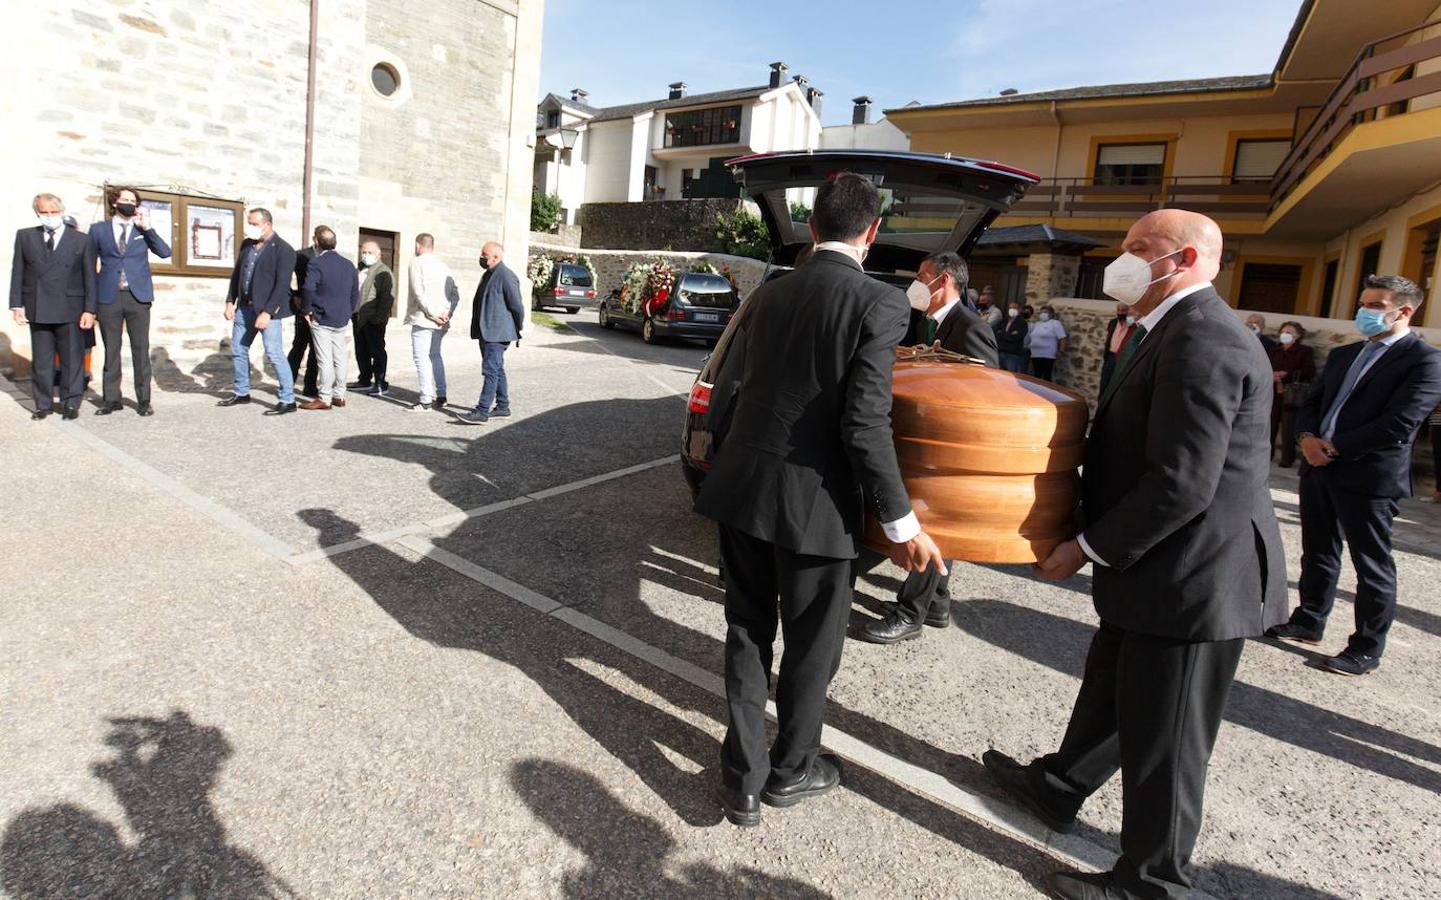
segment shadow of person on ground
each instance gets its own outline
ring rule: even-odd
[[[0,842],[0,887],[18,900],[46,898],[214,897],[283,898],[296,895],[254,856],[230,844],[209,798],[232,747],[218,728],[198,725],[183,711],[175,711],[165,718],[113,718],[105,742],[117,755],[92,767],[94,775],[109,784],[125,812],[127,825],[139,838],[131,845],[122,840],[118,827],[71,803],[23,811],[10,822]]]
[[[1224,719],[1277,740],[1435,793],[1441,793],[1441,773],[1404,758],[1408,756],[1441,766],[1440,747],[1237,680],[1233,686]],[[967,602],[967,615],[957,618],[960,627],[968,633],[996,647],[1079,679],[1083,671],[1086,649],[1095,628],[1073,620],[998,600],[974,600]]]
[[[699,900],[718,897],[821,898],[832,896],[801,881],[774,876],[746,866],[727,870],[702,862],[679,863],[668,860],[677,845],[658,821],[630,809],[593,776],[573,766],[547,760],[527,759],[513,765],[509,779],[515,792],[548,829],[586,856],[585,868],[566,874],[557,887],[560,896],[582,900],[604,897],[649,896],[678,900]]]

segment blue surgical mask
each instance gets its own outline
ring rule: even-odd
[[[1356,310],[1355,321],[1358,331],[1367,338],[1374,337],[1391,329],[1395,323],[1386,321],[1387,312],[1361,307]]]

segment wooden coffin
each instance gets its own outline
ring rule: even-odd
[[[894,371],[893,427],[899,464],[916,516],[947,558],[980,563],[1032,563],[1044,558],[1056,544],[1072,536],[1080,494],[1079,467],[1082,461],[1089,407],[1079,394],[1038,379],[986,367],[942,350],[901,349]],[[890,546],[874,519],[867,521],[866,542],[883,553]]]

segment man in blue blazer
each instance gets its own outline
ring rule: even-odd
[[[313,355],[317,362],[317,397],[300,404],[300,409],[317,410],[344,407],[349,355],[345,345],[354,313],[359,303],[359,279],[355,265],[336,252],[337,237],[332,228],[322,225],[315,229],[312,245],[317,254],[306,265],[306,277],[301,286],[302,305],[298,315],[310,326]]]
[[[1441,353],[1410,332],[1409,324],[1425,298],[1419,286],[1405,277],[1370,275],[1358,302],[1356,324],[1365,339],[1330,353],[1319,384],[1297,414],[1298,444],[1304,458],[1300,468],[1301,573],[1298,585],[1300,604],[1287,622],[1267,631],[1269,637],[1301,644],[1318,645],[1335,600],[1343,538],[1349,547],[1358,582],[1354,604],[1355,628],[1344,651],[1321,661],[1325,670],[1349,676],[1365,675],[1378,668],[1396,608],[1396,570],[1392,552],[1392,526],[1400,498],[1412,496],[1411,461],[1416,434],[1441,399]]]
[[[291,314],[291,282],[295,269],[296,252],[274,231],[272,215],[267,209],[257,207],[248,211],[245,233],[227,290],[224,316],[233,323],[231,345],[236,392],[216,405],[230,407],[250,403],[249,351],[257,335],[261,336],[265,355],[272,365],[279,383],[278,405],[265,415],[281,415],[295,412],[294,379],[284,349],[283,320]]]
[[[459,417],[460,421],[467,424],[483,424],[491,417],[503,417],[511,415],[503,356],[510,342],[520,340],[525,313],[518,278],[502,261],[503,246],[496,242],[488,242],[482,248],[480,264],[486,270],[474,297],[470,337],[480,342],[482,357],[483,387],[475,408]]]
[[[122,329],[129,334],[137,412],[142,416],[152,415],[149,346],[150,315],[154,292],[149,262],[150,252],[165,260],[172,256],[171,248],[160,234],[150,227],[137,190],[130,187],[115,187],[108,191],[112,218],[91,224],[89,236],[101,265],[97,280],[98,317],[105,353],[103,376],[103,403],[96,415],[108,415],[121,409],[121,349]]]

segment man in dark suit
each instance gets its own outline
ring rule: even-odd
[[[920,343],[938,342],[943,349],[977,359],[995,369],[999,364],[995,333],[986,321],[968,307],[964,298],[969,273],[966,261],[955,252],[941,252],[927,257],[918,268],[917,276],[907,292],[912,308],[922,313]],[[855,633],[856,638],[870,643],[889,644],[922,637],[922,624],[945,629],[951,622],[948,579],[933,569],[909,573],[886,615],[863,624]]]
[[[1084,800],[1121,769],[1124,786],[1120,857],[1110,873],[1055,873],[1047,882],[1054,895],[1065,898],[1184,897],[1190,887],[1190,856],[1200,826],[1206,770],[1245,640],[1284,617],[1285,561],[1268,486],[1272,372],[1261,346],[1209,284],[1221,265],[1221,232],[1212,219],[1172,208],[1144,216],[1127,233],[1121,257],[1107,268],[1105,290],[1141,317],[1091,425],[1084,462],[1082,533],[1057,547],[1037,568],[1046,579],[1070,578],[1089,558],[1093,565],[1093,599],[1099,618],[1072,717],[1058,750],[1024,766],[992,749],[982,759],[993,776],[1055,831],[1071,831]]]
[[[1105,394],[1110,379],[1114,371],[1116,361],[1134,329],[1137,319],[1130,311],[1128,304],[1118,303],[1115,310],[1115,315],[1107,324],[1103,346],[1103,356],[1099,382],[1098,397]]]
[[[40,221],[40,226],[18,230],[15,241],[9,304],[16,325],[29,325],[32,354],[32,395],[35,407],[31,418],[40,421],[52,413],[56,353],[60,355],[62,418],[76,419],[84,392],[83,347],[82,329],[93,329],[97,307],[96,258],[93,244],[85,235],[65,227],[63,202],[54,194],[42,193],[33,198],[32,209]]]
[[[1355,629],[1343,651],[1322,661],[1323,668],[1342,675],[1364,675],[1378,668],[1396,608],[1396,570],[1390,542],[1399,498],[1412,496],[1411,461],[1416,434],[1441,399],[1441,353],[1410,331],[1409,324],[1425,297],[1415,282],[1396,276],[1369,276],[1358,302],[1357,326],[1366,340],[1335,350],[1328,356],[1320,383],[1297,413],[1298,444],[1304,458],[1300,471],[1300,509],[1303,551],[1299,584],[1300,604],[1287,623],[1267,631],[1270,637],[1305,644],[1319,644],[1335,599],[1343,538],[1349,545],[1358,583],[1354,605]]]
[[[235,378],[235,394],[217,404],[226,407],[250,403],[249,352],[257,334],[261,335],[265,356],[271,362],[279,382],[279,404],[266,415],[281,415],[296,411],[293,376],[284,351],[283,320],[291,314],[291,280],[295,270],[295,251],[274,231],[271,213],[261,207],[249,211],[237,262],[231,273],[224,311],[225,318],[233,323],[231,346]]]
[[[312,239],[312,244],[296,252],[294,288],[291,293],[291,311],[295,314],[294,335],[287,358],[293,380],[300,380],[302,385],[301,395],[313,398],[317,396],[318,390],[317,386],[319,366],[313,343],[311,324],[301,312],[305,305],[302,293],[307,276],[309,263],[316,258],[319,251]],[[301,368],[304,364],[304,377],[301,381]]]
[[[899,473],[890,424],[892,366],[906,326],[906,300],[901,292],[865,275],[860,264],[879,227],[880,195],[870,180],[843,172],[818,189],[810,227],[818,244],[810,262],[785,277],[759,286],[746,301],[750,309],[741,335],[745,352],[730,424],[696,502],[696,511],[719,522],[721,553],[726,573],[726,684],[730,723],[722,748],[718,797],[728,821],[743,826],[759,825],[761,801],[784,808],[829,790],[840,782],[835,761],[818,754],[827,687],[839,665],[852,594],[865,499],[896,547],[893,559],[911,569],[945,568],[935,544],[920,529]],[[768,754],[765,739],[765,709],[778,616],[785,644],[776,694],[780,730]]]
[[[105,353],[103,380],[103,404],[96,415],[108,415],[121,409],[121,350],[122,330],[129,334],[137,412],[142,416],[152,415],[149,346],[150,315],[154,294],[149,261],[150,252],[163,259],[171,258],[171,249],[163,237],[150,227],[137,190],[127,186],[108,190],[113,218],[92,224],[88,235],[101,264],[97,280],[98,316]]]
[[[479,342],[482,355],[483,386],[475,407],[457,418],[465,424],[483,424],[491,417],[505,417],[511,414],[503,356],[511,341],[518,342],[521,336],[525,314],[518,278],[512,270],[503,263],[503,246],[496,242],[488,242],[482,248],[480,262],[485,271],[474,297],[470,332],[471,338]]]

